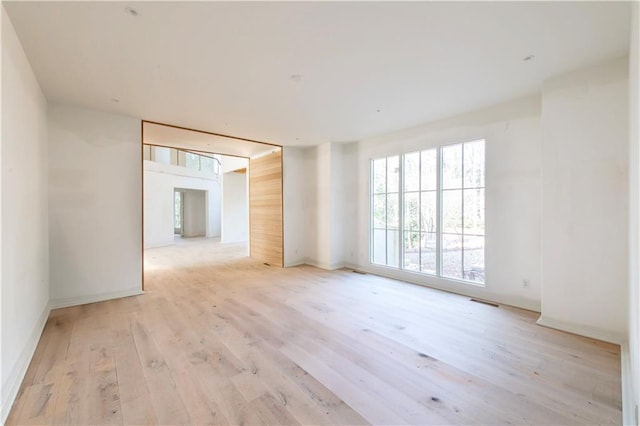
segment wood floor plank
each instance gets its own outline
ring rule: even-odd
[[[158,422],[152,402],[150,394],[131,329],[133,316],[122,312],[111,312],[110,317],[112,329],[114,352],[122,410],[123,424],[147,425],[154,424]]]
[[[141,318],[137,317],[132,321],[131,328],[145,379],[146,380],[158,422],[162,424],[190,424],[191,420],[187,410],[176,388],[175,382],[167,366],[162,353],[153,341],[147,329],[147,325],[142,322]]]
[[[195,424],[254,425],[471,424],[615,424],[621,423],[620,347],[538,326],[536,313],[506,306],[493,307],[472,302],[468,298],[371,275],[355,274],[349,270],[327,271],[312,267],[274,268],[246,257],[246,245],[222,244],[206,239],[188,239],[171,246],[146,251],[145,295],[52,311],[6,424]]]

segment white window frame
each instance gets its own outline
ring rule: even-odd
[[[465,279],[464,268],[465,251],[464,246],[465,231],[464,224],[464,197],[466,189],[482,189],[484,193],[483,212],[485,228],[483,237],[484,241],[483,247],[484,269],[486,270],[486,147],[486,138],[477,138],[461,142],[457,142],[434,147],[394,154],[376,158],[370,160],[370,179],[369,204],[370,208],[369,221],[369,263],[376,267],[389,268],[405,272],[434,277],[445,280],[460,282],[466,284],[485,287],[486,283],[486,273],[484,282]],[[410,231],[405,229],[405,193],[412,193],[417,192],[419,207],[418,214],[421,215],[422,207],[422,152],[436,149],[436,161],[437,165],[436,180],[436,217],[435,234],[436,239],[435,250],[435,274],[422,271],[422,245],[419,243],[419,260],[420,266],[417,270],[405,269],[405,233]],[[385,220],[385,258],[386,264],[374,263],[374,238],[375,224],[374,211],[375,195],[381,195],[375,192],[374,183],[374,161],[385,159],[385,214],[386,220],[388,210],[388,158],[399,156],[398,209],[399,220],[398,239],[398,266],[389,265],[388,256],[388,221]],[[447,235],[459,235],[463,243],[463,247],[461,251],[461,278],[445,276],[442,274],[443,216],[443,193],[448,190],[461,190],[461,230],[460,234],[447,233]],[[483,186],[470,188],[465,188],[464,163],[464,147],[466,143],[484,141],[484,171],[485,175]],[[462,145],[461,171],[462,175],[461,188],[443,189],[443,180],[442,149],[456,145]],[[414,153],[420,153],[420,166],[418,170],[419,185],[417,191],[405,191],[405,156]],[[419,235],[424,232],[420,228]],[[473,234],[469,236],[477,236]]]

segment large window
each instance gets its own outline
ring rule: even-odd
[[[186,167],[195,170],[217,174],[221,173],[220,172],[220,160],[214,155],[202,155],[191,152],[184,151],[184,167]],[[180,163],[180,159],[178,162]]]
[[[371,263],[455,279],[483,283],[485,278],[484,259],[484,140],[452,145],[378,159],[372,161],[372,212]]]

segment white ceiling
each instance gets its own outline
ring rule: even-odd
[[[181,149],[186,150],[210,152],[232,156],[236,156],[250,158],[266,154],[282,148],[276,146],[231,138],[221,135],[217,135],[155,123],[145,121],[142,123],[143,127],[143,143],[147,144]]]
[[[152,120],[285,145],[310,145],[331,141],[353,141],[475,109],[538,91],[545,78],[625,54],[629,48],[629,3],[610,2],[212,2],[4,2],[47,98]],[[134,17],[124,10],[131,6],[140,13]],[[301,81],[289,78],[296,73],[303,76]],[[522,61],[533,53],[535,60]]]

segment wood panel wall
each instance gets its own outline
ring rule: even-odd
[[[283,205],[282,182],[282,153],[280,149],[279,151],[260,158],[249,160],[249,204],[250,226],[250,257],[265,262],[273,266],[283,266]]]

